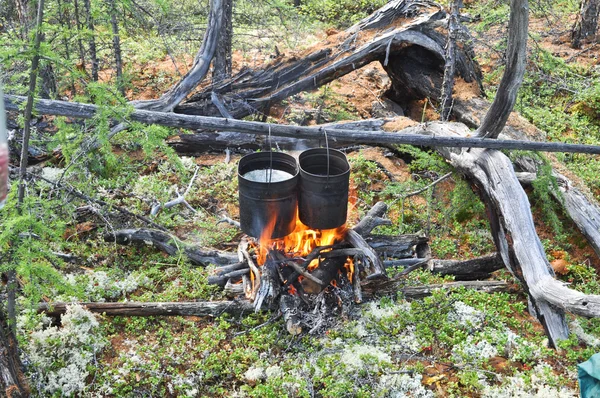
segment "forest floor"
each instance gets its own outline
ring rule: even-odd
[[[218,318],[180,317],[113,317],[94,315],[74,304],[58,325],[30,310],[24,298],[19,323],[20,338],[32,385],[39,396],[138,396],[371,397],[577,397],[578,391],[576,364],[586,360],[600,348],[600,322],[568,316],[573,328],[588,336],[585,344],[574,335],[557,349],[550,349],[543,328],[527,311],[527,297],[507,271],[498,271],[492,279],[508,281],[515,288],[508,293],[482,293],[469,290],[439,291],[422,300],[408,301],[400,294],[353,306],[334,315],[329,327],[291,337],[276,313],[261,313],[234,317],[224,314]],[[406,146],[390,149],[363,146],[346,149],[351,166],[351,200],[354,204],[348,223],[352,226],[376,201],[386,201],[393,224],[376,230],[389,235],[420,233],[428,236],[434,259],[467,259],[495,252],[484,206],[467,182],[458,173],[418,195],[402,200],[402,196],[424,187],[453,169],[433,151]],[[153,220],[189,244],[234,251],[242,235],[236,227],[218,221],[224,213],[237,220],[237,162],[243,154],[211,153],[193,157],[179,156],[166,148],[159,155],[146,153],[138,141],[153,132],[149,127],[139,136],[115,137],[102,177],[88,175],[105,201],[148,216],[153,205],[175,199],[177,188],[182,192],[197,172],[187,200],[197,213],[180,206],[160,211]],[[102,241],[104,231],[141,225],[110,211],[85,211],[83,203],[67,201],[75,213],[59,228],[60,234],[44,244],[77,257],[77,262],[60,264],[59,272],[67,281],[37,291],[44,300],[74,302],[89,301],[184,301],[225,299],[220,289],[207,283],[212,267],[202,268],[189,264],[184,256],[169,256],[150,246],[120,246]],[[569,48],[567,28],[559,32],[554,26],[571,26],[574,14],[535,9],[531,25],[530,66],[516,110],[546,132],[551,140],[569,139],[589,143],[600,141],[600,124],[584,88],[600,73],[600,44],[589,44],[582,51]],[[273,107],[269,120],[303,125],[386,116],[380,105],[390,80],[379,63],[373,63],[313,92],[301,93]],[[600,293],[600,260],[574,225],[547,197],[529,190],[537,230],[558,277],[587,293]],[[490,96],[501,77],[501,53],[507,16],[505,3],[468,4],[475,47]],[[171,58],[141,63],[128,93],[129,100],[154,98],[179,78]],[[563,155],[558,158],[587,183],[590,190],[600,199],[600,157]],[[234,70],[271,61],[269,51],[235,51]],[[404,113],[416,122],[438,120],[438,113],[428,101],[415,101]],[[452,280],[420,269],[406,276],[405,285],[433,284]],[[55,159],[35,166],[41,175],[53,181],[64,171],[65,162]],[[176,60],[180,69],[191,66],[192,56],[183,53]],[[314,43],[336,33],[329,29],[306,40]],[[29,189],[48,195],[49,185],[40,181]],[[469,87],[458,86],[454,96],[471,95]],[[34,271],[23,280],[24,285],[36,278]],[[163,138],[183,131],[159,132]],[[296,49],[278,48],[291,54]]]

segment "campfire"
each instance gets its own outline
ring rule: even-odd
[[[252,301],[256,312],[264,306],[273,307],[278,303],[290,333],[297,334],[303,330],[302,325],[315,329],[323,325],[323,317],[301,315],[336,312],[351,302],[358,303],[362,301],[361,278],[385,278],[385,270],[379,257],[361,235],[369,232],[377,225],[390,223],[382,218],[381,205],[377,210],[379,217],[370,214],[353,229],[347,227],[346,222],[349,205],[348,192],[350,167],[344,154],[336,150],[318,149],[302,152],[297,166],[295,158],[281,153],[259,153],[248,155],[239,162],[241,229],[248,234],[242,238],[238,247],[239,263],[218,269],[211,281],[220,283],[229,295],[242,295]]]

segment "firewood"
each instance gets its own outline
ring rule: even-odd
[[[209,276],[207,280],[208,284],[218,285],[224,287],[230,279],[239,279],[241,276],[249,274],[250,270],[249,268],[234,271],[221,275],[217,275]]]
[[[365,256],[368,260],[373,270],[371,274],[367,276],[367,279],[380,278],[386,278],[386,273],[385,268],[380,258],[374,250],[368,244],[363,237],[353,230],[348,230],[345,238],[348,243],[354,247],[362,250]]]
[[[336,257],[325,259],[319,263],[318,267],[313,270],[310,274],[313,278],[306,278],[302,279],[301,284],[305,292],[309,294],[318,294],[338,275],[345,261],[345,258]],[[315,282],[315,278],[319,280],[321,283]]]
[[[374,228],[381,225],[391,225],[391,220],[383,218],[384,215],[387,211],[387,206],[384,202],[380,201],[375,204],[360,221],[357,225],[355,225],[352,229],[363,237],[371,233]]]
[[[286,323],[286,330],[292,335],[297,335],[302,333],[302,328],[298,314],[300,303],[300,297],[288,294],[283,294],[280,299],[280,310]]]

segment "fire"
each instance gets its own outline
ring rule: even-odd
[[[266,258],[269,250],[279,250],[291,257],[304,257],[317,247],[332,245],[343,240],[346,229],[345,225],[334,229],[324,230],[314,230],[305,225],[297,218],[296,228],[293,232],[283,238],[273,239],[269,239],[276,220],[274,216],[269,222],[258,242],[257,253],[257,264],[262,265],[266,262]],[[308,266],[309,271],[317,267],[319,259],[315,259]]]
[[[355,272],[354,261],[352,257],[347,257],[344,267],[346,269],[347,273],[347,277],[350,282],[353,282],[354,272]]]

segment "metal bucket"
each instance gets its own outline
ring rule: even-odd
[[[292,233],[296,226],[298,167],[296,159],[284,153],[262,152],[247,155],[242,158],[238,165],[239,200],[240,222],[242,231],[251,236],[258,238],[263,237],[263,230],[273,227],[269,239],[280,238]],[[269,224],[274,222],[274,226]]]
[[[304,151],[299,156],[300,177],[299,186],[299,219],[306,225],[314,229],[334,229],[346,223],[347,214],[350,167],[345,154],[335,149],[318,148]]]

